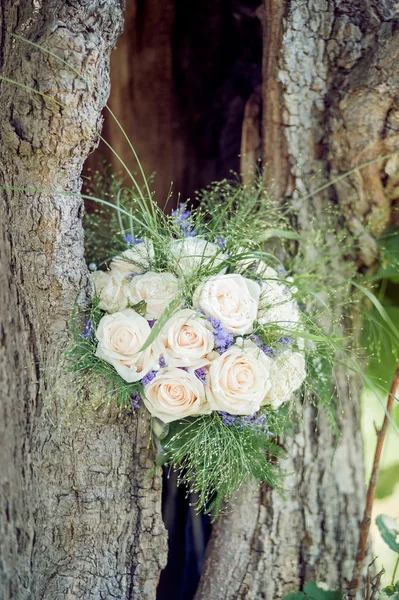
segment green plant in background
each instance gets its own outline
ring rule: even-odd
[[[342,591],[337,590],[335,591],[325,589],[325,585],[321,583],[307,582],[304,586],[303,592],[294,592],[284,596],[283,600],[343,600],[344,597]]]
[[[378,600],[385,600],[389,598],[392,600],[399,600],[399,581],[395,581],[399,563],[399,528],[395,519],[390,516],[382,514],[377,517],[376,522],[381,535],[384,541],[388,546],[392,550],[397,554],[397,558],[392,576],[391,584],[382,589],[378,597]]]

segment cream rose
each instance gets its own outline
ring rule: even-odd
[[[266,278],[260,284],[261,290],[258,311],[258,322],[262,325],[268,324],[275,325],[284,330],[286,329],[291,330],[296,328],[300,318],[300,312],[297,303],[293,297],[293,292],[294,294],[297,288],[291,288],[278,280],[278,276],[274,269],[268,268],[262,276]],[[269,281],[266,277],[270,277]]]
[[[198,237],[188,237],[182,240],[175,240],[170,243],[170,251],[175,259],[172,264],[177,265],[184,275],[189,275],[201,267],[206,266],[216,267],[229,257],[226,254],[222,253],[220,247],[215,244]]]
[[[134,245],[113,259],[110,264],[111,271],[125,274],[125,275],[133,273],[135,274],[144,272],[149,270],[150,264],[154,257],[154,250],[152,241],[148,239],[145,239],[141,242]]]
[[[149,335],[151,330],[146,319],[130,308],[104,317],[100,320],[96,333],[98,343],[96,355],[113,366],[120,376],[129,383],[141,380],[155,366],[158,357],[151,346],[143,351],[139,351]]]
[[[206,401],[204,386],[194,373],[177,368],[163,368],[145,389],[145,394],[143,400],[145,405],[151,414],[157,417],[166,423],[190,416],[194,416],[204,414],[208,414],[212,411]]]
[[[131,295],[130,291],[129,280],[125,278],[124,274],[108,271],[97,271],[91,274],[91,281],[97,294],[98,294],[100,298],[99,307],[106,312],[111,313],[126,309],[131,301]]]
[[[263,403],[269,405],[274,409],[278,408],[280,405],[289,400],[294,392],[299,389],[306,377],[306,365],[304,356],[300,352],[286,351],[275,360],[272,363],[270,374],[271,382],[271,386]]]
[[[165,272],[159,273],[150,271],[142,275],[137,275],[132,278],[129,288],[131,295],[133,305],[143,300],[146,302],[146,312],[145,317],[148,319],[158,319],[170,302],[179,296],[179,281],[173,274]]]
[[[198,368],[209,363],[209,355],[213,351],[214,343],[213,329],[210,323],[202,316],[195,311],[188,309],[183,309],[176,312],[167,322],[158,336],[156,343],[159,354],[162,355],[168,366],[173,367],[191,367]]]
[[[250,415],[259,410],[270,388],[270,372],[272,360],[268,357],[250,340],[246,340],[240,345],[236,344],[210,364],[206,391],[207,399],[212,410],[224,411],[236,415]]]
[[[253,323],[257,316],[260,292],[260,288],[257,283],[238,274],[226,274],[209,278],[195,290],[193,298],[193,307],[202,309],[206,314],[219,320],[227,331],[236,335],[241,335],[251,333],[253,329]]]

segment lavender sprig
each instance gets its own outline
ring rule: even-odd
[[[213,328],[214,339],[215,343],[215,350],[220,353],[224,353],[233,343],[233,334],[226,331],[221,322],[212,316],[207,318],[207,319],[211,324]]]
[[[142,399],[139,393],[137,392],[132,392],[131,397],[131,404],[134,408],[138,409],[142,407]]]
[[[256,432],[264,434],[268,434],[267,415],[263,412],[255,412],[251,415],[246,416],[234,415],[222,411],[218,413],[221,417],[224,424],[229,427],[232,426],[238,427],[241,429],[249,427]]]
[[[180,203],[178,208],[172,211],[171,215],[175,225],[179,227],[180,234],[185,237],[194,237],[198,234],[193,230],[193,228],[190,221],[191,211],[185,207],[185,203]]]
[[[94,331],[93,324],[90,318],[84,321],[85,326],[81,334],[81,337],[89,341],[92,341],[94,337]]]
[[[129,246],[134,245],[136,245],[142,242],[143,240],[143,238],[134,238],[131,233],[126,233],[124,237],[125,237],[126,244]]]
[[[276,349],[266,345],[261,341],[259,335],[255,334],[254,333],[251,337],[251,338],[262,351],[263,352],[268,356],[276,359],[277,353]]]
[[[223,237],[219,236],[217,236],[215,240],[215,242],[221,249],[225,248],[226,244],[226,242]]]
[[[199,379],[204,386],[208,385],[207,384],[206,380],[207,370],[205,367],[200,367],[194,371],[195,376]]]

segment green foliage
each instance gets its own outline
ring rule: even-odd
[[[399,282],[399,230],[394,229],[387,232],[380,238],[379,243],[380,254],[379,261],[379,267],[376,273],[371,278],[372,282],[388,279],[398,284]]]
[[[382,589],[378,596],[378,600],[399,600],[399,582],[396,582],[396,583],[388,586]]]
[[[161,464],[180,467],[179,482],[185,484],[192,493],[198,493],[197,510],[213,511],[213,519],[217,517],[221,510],[223,501],[231,499],[238,489],[254,480],[260,483],[264,482],[280,491],[282,474],[275,460],[283,455],[282,449],[272,442],[268,433],[257,431],[250,427],[226,426],[217,412],[206,416],[186,419],[169,424],[169,432],[162,440],[163,451],[159,459]],[[283,432],[288,421],[287,410],[273,413],[274,427]]]
[[[383,499],[388,497],[392,495],[396,486],[399,481],[399,462],[396,463],[385,468],[380,470],[376,492],[376,499]],[[398,421],[399,411],[399,407],[397,407],[395,413],[394,421],[398,427],[399,425]]]
[[[151,332],[145,342],[140,349],[140,352],[142,352],[148,348],[156,339],[164,326],[174,313],[177,309],[182,303],[182,298],[176,298],[175,300],[171,301],[162,313],[152,328]]]
[[[283,600],[343,600],[343,593],[340,591],[336,591],[326,590],[318,584],[314,582],[307,582],[304,586],[304,592],[295,592],[288,594],[284,596]]]
[[[396,521],[393,517],[386,515],[381,514],[376,519],[376,523],[382,537],[385,542],[394,552],[399,553],[399,529],[398,525]]]

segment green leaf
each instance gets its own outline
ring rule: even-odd
[[[290,230],[285,230],[274,228],[266,229],[260,238],[260,241],[265,241],[271,238],[275,237],[283,239],[290,239],[299,240],[301,236],[297,232]]]
[[[385,468],[381,470],[378,479],[376,493],[376,498],[379,499],[387,498],[393,494],[394,489],[399,482],[399,463],[396,463]],[[398,425],[397,415],[399,411],[395,411],[394,420],[397,425]]]
[[[376,281],[388,278],[395,281],[399,275],[399,231],[396,229],[388,232],[380,239],[378,243],[380,250],[380,266],[376,274],[371,277],[371,281]]]
[[[134,310],[139,314],[142,316],[144,316],[146,311],[146,301],[144,300],[142,300],[137,303],[133,305],[132,305],[128,307]]]
[[[369,358],[367,370],[367,375],[372,379],[383,382],[384,385],[388,386],[392,380],[396,367],[399,354],[399,343],[392,333],[390,329],[386,324],[377,310],[374,308],[364,314],[364,327],[363,344]],[[397,329],[399,325],[399,307],[388,305],[384,306],[386,313]]]
[[[372,303],[378,312],[382,319],[387,325],[390,330],[393,336],[394,334],[395,340],[399,340],[399,334],[398,330],[384,307],[375,295],[369,290],[363,286],[355,282],[352,282],[354,286],[358,288]]]
[[[343,600],[343,595],[342,591],[325,590],[321,588],[314,582],[307,582],[304,586],[304,592],[295,592],[284,596],[283,600]]]
[[[147,339],[143,345],[140,349],[140,353],[141,352],[148,348],[153,342],[156,338],[162,329],[165,324],[170,318],[181,303],[182,299],[178,298],[169,303],[153,327],[150,334]]]
[[[385,542],[391,549],[397,553],[399,553],[399,540],[398,542],[399,530],[398,525],[396,521],[393,517],[386,515],[381,514],[376,519],[376,523],[382,537]]]
[[[337,591],[329,590],[325,590],[321,588],[314,582],[309,582],[304,585],[304,591],[309,599],[314,600],[343,600],[343,595],[342,591],[336,590]]]

